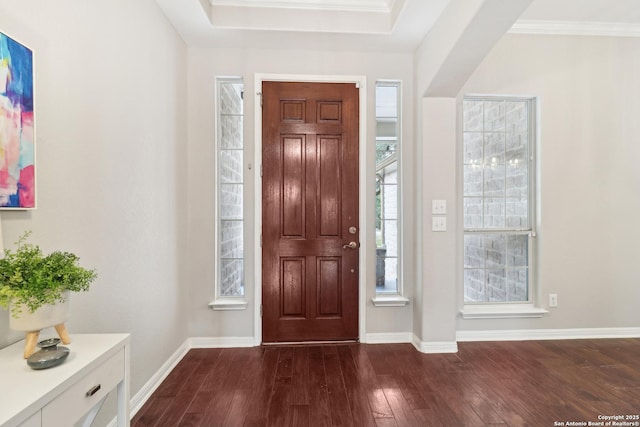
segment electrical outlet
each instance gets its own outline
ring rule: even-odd
[[[549,307],[557,307],[558,305],[558,295],[556,294],[549,294]]]

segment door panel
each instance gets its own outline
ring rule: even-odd
[[[319,289],[318,298],[318,314],[320,317],[333,316],[341,316],[340,296],[341,292],[340,286],[341,282],[341,262],[340,258],[334,257],[318,257],[318,276],[317,281]]]
[[[304,209],[305,205],[303,197],[304,181],[304,171],[305,167],[304,162],[304,150],[305,146],[304,141],[304,135],[300,136],[285,136],[282,138],[283,144],[282,150],[283,154],[282,177],[283,182],[282,213],[282,220],[283,236],[304,238],[304,220],[305,214]]]
[[[320,219],[319,235],[323,237],[335,237],[340,236],[341,222],[341,188],[340,184],[341,178],[341,164],[340,157],[341,147],[339,138],[323,136],[319,138],[319,156],[318,160],[319,172],[319,191],[318,210],[317,214]]]
[[[358,218],[358,89],[352,84],[263,82],[263,279],[263,343],[329,340],[350,340],[358,338],[358,232],[349,234],[349,227],[359,229]],[[357,243],[355,248],[342,247],[352,241]]]
[[[305,258],[290,258],[282,258],[282,278],[281,282],[283,286],[281,292],[283,297],[282,302],[282,316],[305,316],[305,310],[306,306],[305,301]]]

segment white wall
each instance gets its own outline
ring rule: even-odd
[[[640,39],[636,38],[509,35],[499,42],[466,84],[462,93],[524,94],[540,97],[540,143],[538,155],[539,166],[538,283],[544,306],[550,293],[558,293],[559,306],[542,319],[512,320],[458,320],[458,330],[490,329],[605,328],[637,327],[640,323],[640,313],[637,308],[640,297],[640,269],[639,265],[640,219],[640,120],[640,78]]]
[[[459,179],[456,173],[456,141],[459,130],[456,99],[459,90],[485,56],[512,25],[532,0],[489,0],[475,1],[451,0],[415,53],[416,87],[414,106],[418,120],[416,124],[417,170],[418,221],[416,231],[419,237],[416,248],[418,285],[416,289],[417,304],[414,313],[414,335],[421,349],[429,352],[456,351],[456,300],[461,293],[458,284],[462,269],[456,267],[456,260],[461,249],[461,208],[458,195]],[[435,199],[445,200],[448,204],[446,217],[447,231],[435,233],[431,231],[431,201]]]
[[[132,336],[132,397],[187,338],[187,288],[182,287],[186,249],[186,47],[166,20],[153,0],[93,2],[78,0],[3,0],[0,4],[0,30],[33,48],[35,54],[38,209],[30,212],[1,212],[5,246],[10,246],[25,229],[33,230],[32,240],[46,251],[61,249],[77,252],[83,265],[96,268],[99,276],[89,292],[72,296],[72,318],[68,324],[70,334],[92,332],[130,332]],[[0,313],[0,347],[19,338],[8,332],[8,311]]]
[[[423,231],[420,241],[423,262],[418,264],[422,281],[421,298],[420,302],[422,311],[421,316],[416,321],[416,336],[420,339],[423,350],[437,352],[444,349],[455,351],[451,344],[455,339],[455,314],[457,290],[455,286],[455,279],[458,274],[455,267],[456,245],[460,227],[456,220],[459,208],[455,205],[455,198],[451,196],[456,190],[455,164],[456,150],[454,142],[456,138],[456,98],[422,98],[421,113],[421,123],[424,143],[418,160],[422,165],[421,174],[422,184],[417,197],[422,201]],[[447,232],[433,232],[431,225],[431,202],[435,199],[447,200]]]
[[[414,152],[412,125],[413,59],[411,54],[373,53],[362,53],[331,51],[256,50],[228,49],[193,49],[189,50],[189,182],[190,206],[188,239],[190,244],[188,271],[191,290],[189,303],[191,311],[189,333],[193,336],[216,337],[254,337],[254,291],[255,287],[253,247],[260,232],[253,218],[255,194],[254,172],[260,169],[245,172],[247,211],[249,215],[245,230],[247,238],[246,261],[247,298],[250,306],[245,310],[236,312],[212,312],[207,305],[214,297],[214,266],[213,262],[215,241],[213,221],[215,210],[211,196],[214,192],[216,174],[214,169],[215,135],[214,82],[216,76],[243,76],[245,84],[245,125],[246,162],[254,162],[254,109],[255,105],[254,78],[256,73],[322,75],[365,75],[367,79],[367,100],[368,135],[367,160],[372,166],[374,162],[375,128],[374,87],[376,79],[400,79],[403,83],[403,139],[405,143],[407,205],[404,212],[408,231],[404,244],[406,260],[405,285],[410,297],[415,285],[414,234],[410,230],[414,228],[413,165]],[[375,253],[373,239],[367,264],[371,267],[367,274],[367,333],[407,333],[412,331],[412,306],[401,308],[374,308],[369,300],[375,293]],[[371,177],[360,188],[366,192],[370,215],[366,225],[369,236],[374,236],[374,174],[371,166]]]

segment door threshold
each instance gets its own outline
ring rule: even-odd
[[[306,341],[284,342],[264,342],[260,345],[265,346],[294,346],[317,345],[327,345],[346,344],[350,344],[359,343],[359,340],[355,339],[350,340],[337,340],[315,341]]]

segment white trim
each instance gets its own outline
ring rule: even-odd
[[[409,332],[401,332],[397,333],[372,333],[366,334],[366,344],[389,344],[408,343],[412,343],[413,337],[413,333]]]
[[[580,328],[576,329],[549,329],[527,330],[502,330],[480,331],[457,331],[456,336],[457,341],[461,342],[482,341],[516,341],[539,340],[559,340],[582,339],[599,339],[622,338],[640,338],[640,328]]]
[[[392,295],[376,294],[371,300],[374,306],[379,307],[404,307],[408,305],[411,299],[398,295]]]
[[[187,340],[189,348],[231,348],[254,347],[254,337],[192,337]]]
[[[326,0],[322,1],[314,0],[263,0],[259,1],[255,0],[209,0],[211,6],[247,7],[254,8],[270,8],[324,10],[351,11],[378,12],[390,13],[394,2],[391,0]]]
[[[508,32],[512,34],[528,34],[551,35],[601,36],[626,37],[640,37],[640,25],[635,23],[594,22],[558,21],[524,20],[518,20]]]
[[[254,152],[256,169],[262,165],[262,109],[260,100],[263,81],[271,81],[353,83],[359,88],[359,160],[360,164],[359,173],[359,215],[361,248],[370,247],[370,239],[365,226],[367,222],[369,208],[366,202],[366,193],[365,188],[367,175],[369,168],[366,159],[367,133],[367,80],[366,76],[274,74],[256,73],[254,80],[255,105],[254,110],[254,139],[255,143]],[[260,238],[256,238],[254,247],[255,253],[255,283],[254,328],[255,332],[254,345],[260,345],[262,341],[262,318],[261,314],[262,296],[262,251]],[[366,315],[366,273],[368,269],[365,250],[359,250],[359,335],[361,342],[365,335]],[[260,235],[262,228],[262,178],[259,173],[255,173],[255,228]]]
[[[413,335],[412,343],[415,348],[422,353],[432,354],[439,353],[458,353],[458,348],[456,341],[438,341],[428,342],[422,341],[415,335]]]
[[[248,303],[245,299],[231,298],[218,298],[208,304],[211,309],[218,311],[241,310],[246,310]]]
[[[545,309],[536,307],[530,304],[467,304],[459,311],[464,319],[492,319],[515,318],[539,318],[549,313]]]
[[[131,417],[135,416],[155,391],[161,384],[192,347],[189,345],[189,341],[187,339],[160,368],[142,387],[131,400]],[[115,420],[110,425],[115,425]]]

